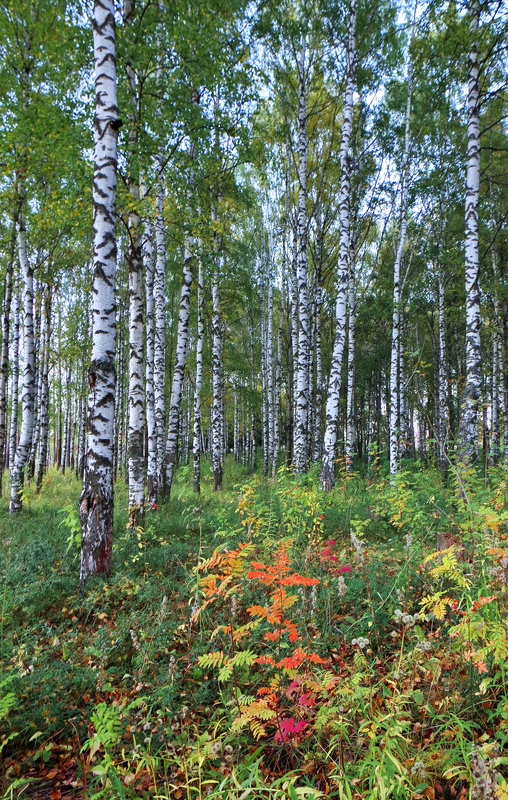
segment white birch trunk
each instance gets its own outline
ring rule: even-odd
[[[273,415],[274,435],[272,459],[272,476],[275,477],[276,472],[280,446],[280,412],[281,390],[282,351],[282,337],[284,314],[284,306],[283,295],[281,292],[281,303],[279,321],[277,333],[277,353],[275,366],[274,385],[274,396]]]
[[[34,417],[31,441],[29,455],[25,471],[25,480],[30,483],[35,473],[35,465],[40,433],[40,396],[42,384],[41,368],[43,331],[42,300],[42,293],[40,284],[36,282],[34,294]],[[38,261],[42,255],[40,249],[36,260]]]
[[[447,470],[446,446],[448,424],[447,411],[446,354],[445,329],[445,290],[443,269],[440,263],[438,282],[438,461],[440,469],[444,474]]]
[[[156,200],[155,234],[156,244],[156,258],[154,284],[155,323],[154,366],[154,389],[155,415],[157,442],[156,492],[158,492],[164,481],[165,427],[165,395],[166,349],[165,345],[166,325],[166,257],[164,229],[164,186],[161,178],[158,186]]]
[[[222,488],[222,452],[221,429],[222,395],[221,368],[221,330],[219,284],[219,277],[222,261],[221,256],[217,256],[213,272],[212,287],[212,398],[211,421],[211,438],[212,464],[214,480],[214,490],[216,491]]]
[[[350,175],[351,167],[349,155],[349,149],[352,127],[354,92],[355,55],[356,47],[355,37],[357,9],[356,0],[351,1],[349,28],[347,79],[345,95],[344,114],[340,151],[341,181],[339,216],[339,248],[337,272],[337,294],[335,314],[336,328],[326,402],[326,414],[321,473],[321,483],[325,492],[333,487],[335,480],[334,474],[342,364],[344,350],[346,329],[346,302],[347,266],[349,250],[350,229],[349,218],[350,190]]]
[[[316,319],[315,338],[316,389],[314,404],[313,433],[312,440],[312,459],[313,463],[317,463],[321,459],[322,440],[321,423],[323,399],[323,387],[321,339],[321,325],[322,287],[318,284],[316,288],[316,300],[315,315]]]
[[[492,249],[492,265],[495,284],[493,300],[494,312],[494,327],[492,339],[492,412],[491,437],[491,457],[492,463],[497,463],[501,452],[500,429],[500,415],[502,404],[503,388],[503,377],[502,340],[501,334],[502,322],[499,299],[498,282],[499,278],[498,255],[495,243]],[[506,416],[504,416],[504,423],[505,429],[507,423]]]
[[[248,323],[251,354],[251,400],[250,423],[250,438],[251,460],[251,468],[252,472],[256,472],[257,467],[256,428],[256,415],[253,407],[257,384],[255,366],[256,361],[255,356],[255,347],[252,324],[249,318],[249,323]]]
[[[11,414],[9,434],[9,469],[12,474],[14,466],[14,462],[17,446],[18,420],[19,390],[19,356],[20,334],[20,306],[19,295],[15,291],[13,306],[13,320],[12,365],[11,390]]]
[[[273,462],[274,446],[274,373],[273,350],[273,253],[272,230],[268,230],[268,271],[267,278],[268,282],[267,293],[267,319],[266,342],[266,362],[267,384],[267,416],[268,438],[268,455],[270,466]]]
[[[145,268],[145,306],[146,316],[145,320],[146,336],[145,394],[147,435],[147,498],[150,505],[156,503],[157,446],[154,393],[154,268],[152,227],[149,219],[144,220],[143,259]]]
[[[203,316],[203,274],[202,261],[200,257],[198,267],[197,298],[197,331],[196,354],[196,374],[194,398],[193,447],[193,489],[195,493],[200,493],[201,465],[201,397],[203,370],[204,317]]]
[[[111,565],[114,495],[113,490],[113,451],[115,384],[115,329],[116,221],[117,132],[119,125],[116,95],[116,66],[114,4],[113,0],[94,0],[93,27],[96,103],[93,193],[93,210],[94,220],[92,353],[89,375],[89,414],[85,461],[85,474],[80,503],[80,514],[82,530],[80,582],[84,583],[91,575],[109,575]]]
[[[12,293],[13,271],[12,267],[14,253],[12,253],[7,269],[5,280],[4,303],[2,322],[2,342],[0,354],[0,498],[2,493],[2,480],[5,462],[5,457],[7,438],[7,419],[8,385],[9,347],[10,327],[10,318]],[[14,243],[15,245],[15,227],[14,229]]]
[[[70,409],[70,397],[69,395],[70,387],[71,370],[69,366],[66,371],[66,377],[65,384],[67,388],[67,400],[65,408],[61,451],[59,469],[64,475],[67,462],[68,442],[68,433]]]
[[[298,256],[297,277],[298,299],[298,354],[295,403],[294,462],[296,471],[302,473],[307,471],[308,460],[307,439],[309,401],[308,371],[309,353],[309,327],[307,273],[307,160],[308,150],[307,129],[308,95],[306,56],[306,40],[304,35],[298,65],[299,110],[298,121],[298,130],[299,134],[298,145],[299,160],[298,167],[299,188],[298,197]]]
[[[141,101],[137,75],[128,60],[125,65],[128,82],[131,90],[130,105],[129,134],[130,156],[133,162],[129,165],[132,171],[129,176],[130,200],[131,208],[128,218],[129,249],[128,253],[129,307],[129,380],[128,403],[128,447],[129,527],[134,530],[143,524],[145,505],[145,397],[143,356],[144,344],[143,262],[142,254],[143,230],[139,213],[140,192],[139,169],[136,163],[139,156],[140,112]],[[124,0],[123,13],[124,30],[128,30],[129,26],[133,21],[134,9],[134,0]]]
[[[466,354],[465,387],[462,402],[459,437],[459,448],[462,459],[467,462],[473,459],[477,451],[477,436],[478,412],[481,389],[481,364],[479,270],[478,239],[478,214],[480,169],[479,73],[477,36],[479,24],[480,9],[478,0],[471,0],[469,8],[472,42],[468,60],[468,83],[467,164],[465,210],[465,276],[466,298]]]
[[[145,499],[145,462],[144,458],[145,418],[144,374],[143,361],[144,327],[143,290],[143,278],[140,227],[138,212],[132,212],[129,216],[129,225],[131,240],[128,257],[129,273],[129,388],[128,441],[129,523],[132,530],[142,524]],[[137,184],[131,188],[135,202],[139,201],[139,190]]]
[[[82,394],[79,398],[78,415],[78,434],[77,443],[76,466],[75,472],[77,480],[82,480],[84,472],[84,462],[86,433],[86,402]]]
[[[355,388],[355,336],[356,314],[355,269],[355,256],[353,252],[350,264],[348,295],[349,316],[348,323],[348,352],[347,375],[347,406],[346,429],[346,471],[352,473],[354,466],[356,429],[355,422],[355,406],[354,402]]]
[[[22,508],[23,473],[28,459],[32,439],[34,419],[35,367],[33,317],[33,269],[28,259],[25,222],[23,212],[21,211],[18,224],[18,255],[23,278],[23,384],[21,401],[22,407],[21,429],[19,442],[17,447],[11,476],[10,513],[18,513]]]
[[[401,393],[399,364],[400,352],[400,276],[405,244],[407,225],[407,204],[408,166],[410,142],[410,124],[412,89],[412,67],[408,53],[407,103],[406,103],[404,148],[401,179],[401,192],[399,234],[394,266],[393,285],[391,349],[390,372],[390,446],[389,450],[390,474],[395,475],[398,469],[400,450],[400,411]]]
[[[49,383],[50,349],[51,321],[51,289],[48,285],[44,301],[44,311],[43,334],[40,369],[41,377],[40,402],[39,418],[40,422],[40,429],[37,464],[36,471],[36,485],[37,491],[40,491],[47,463],[48,455],[49,433]]]
[[[266,313],[264,271],[264,254],[263,247],[260,262],[260,296],[261,318],[261,377],[262,399],[262,434],[263,456],[263,475],[268,475],[270,457],[269,448],[269,431],[268,408],[268,381],[267,374],[268,370],[267,357],[267,336]]]
[[[166,451],[166,479],[164,487],[164,494],[170,495],[177,454],[178,438],[183,384],[188,344],[191,285],[192,281],[193,241],[188,237],[185,242],[183,272],[178,319],[175,364],[172,382]]]
[[[321,280],[323,257],[323,229],[321,204],[319,204],[316,213],[316,225],[317,229],[315,283],[315,357],[316,379],[316,392],[314,402],[314,409],[312,439],[312,463],[318,463],[321,457],[322,437],[321,428],[322,406],[323,402],[322,373],[321,330],[321,315],[323,292],[321,285]]]

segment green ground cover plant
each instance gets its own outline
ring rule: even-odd
[[[146,512],[144,528],[128,531],[125,484],[118,482],[112,578],[90,583],[81,594],[78,585],[79,531],[76,508],[80,487],[73,477],[51,471],[40,494],[26,492],[23,515],[9,519],[4,498],[0,507],[2,596],[0,701],[2,797],[169,798],[425,798],[508,797],[508,636],[508,547],[506,474],[499,468],[451,475],[446,485],[436,471],[411,464],[391,481],[379,466],[364,474],[341,472],[335,490],[323,495],[313,474],[298,478],[282,467],[273,480],[250,474],[232,461],[226,461],[225,490],[214,494],[206,472],[200,497],[193,494],[183,469],[177,475],[171,502]]]

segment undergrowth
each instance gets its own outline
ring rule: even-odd
[[[377,798],[508,798],[507,622],[508,604],[507,482],[502,469],[451,473],[446,486],[437,471],[411,463],[392,483],[378,465],[364,475],[341,472],[335,489],[326,496],[318,488],[317,473],[298,478],[281,468],[274,480],[251,476],[231,460],[226,463],[225,490],[214,494],[209,469],[205,470],[202,495],[193,495],[186,467],[178,471],[171,503],[146,512],[144,530],[127,531],[126,484],[117,482],[112,580],[89,584],[83,594],[78,592],[79,526],[77,515],[78,484],[72,476],[50,472],[39,495],[27,488],[22,515],[10,520],[5,497],[0,504],[2,602],[0,646],[0,750],[3,797],[31,796],[46,789],[51,797],[122,798]]]

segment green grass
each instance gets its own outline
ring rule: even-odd
[[[147,513],[143,532],[127,531],[127,492],[124,480],[117,483],[112,578],[79,588],[79,525],[77,509],[80,487],[73,476],[50,471],[39,496],[28,486],[21,515],[9,517],[6,489],[0,507],[2,609],[0,703],[3,790],[6,797],[16,796],[16,781],[59,787],[80,797],[84,780],[91,797],[153,797],[156,787],[161,797],[212,797],[236,798],[249,789],[257,797],[301,797],[313,787],[316,797],[327,788],[334,797],[380,797],[383,785],[392,797],[418,797],[418,783],[411,769],[423,752],[428,786],[465,787],[472,780],[466,757],[474,741],[503,749],[508,741],[508,705],[505,682],[506,658],[499,643],[506,629],[502,587],[491,587],[485,564],[467,562],[461,567],[471,586],[466,597],[451,572],[433,579],[422,560],[435,549],[435,534],[445,526],[462,532],[467,546],[478,549],[480,541],[506,535],[506,475],[495,469],[485,478],[470,476],[469,505],[461,502],[452,484],[444,487],[436,471],[409,468],[392,487],[381,470],[368,475],[339,476],[336,489],[325,497],[318,488],[315,471],[301,480],[281,472],[275,481],[252,475],[227,458],[223,492],[213,493],[210,466],[205,461],[201,495],[193,494],[189,467],[177,471],[171,501]],[[232,549],[251,535],[257,558],[269,563],[281,541],[291,537],[293,569],[320,580],[313,601],[307,589],[294,616],[305,641],[326,660],[326,667],[314,670],[312,681],[331,681],[328,690],[313,688],[316,706],[308,712],[306,733],[288,747],[274,742],[273,734],[257,743],[247,729],[232,737],[228,732],[237,714],[235,691],[252,694],[270,678],[259,669],[241,667],[234,676],[237,684],[217,682],[216,672],[198,667],[198,656],[230,646],[228,636],[211,633],[228,619],[223,599],[208,608],[191,624],[192,606],[204,600],[197,588],[195,567],[216,549]],[[464,661],[464,652],[486,645],[482,639],[472,646],[448,635],[458,621],[449,610],[445,619],[414,626],[403,638],[392,616],[397,608],[418,612],[420,598],[438,590],[457,599],[465,607],[475,597],[496,593],[498,613],[491,603],[481,610],[492,631],[483,674]],[[238,591],[238,621],[250,604],[264,602],[264,590],[242,576]],[[238,646],[267,653],[262,626]],[[335,563],[351,565],[345,598],[339,597]],[[366,544],[364,564],[356,556],[348,535],[353,528]],[[322,551],[331,539],[337,562],[323,562]],[[370,639],[368,651],[359,651],[351,642],[364,636]],[[242,513],[238,511],[241,486],[251,489]],[[424,658],[417,641],[431,641],[432,653]],[[282,696],[288,714],[303,713]],[[454,736],[435,734],[447,723]],[[412,538],[411,550],[406,550],[408,532]]]

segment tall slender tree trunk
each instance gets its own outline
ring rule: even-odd
[[[480,14],[479,0],[470,0],[469,5],[471,44],[468,60],[468,81],[467,166],[465,208],[465,276],[466,298],[466,359],[465,382],[459,433],[459,449],[461,458],[467,462],[471,461],[477,453],[477,435],[478,413],[482,377],[480,327],[481,327],[479,281],[478,230],[478,217],[480,165],[479,69],[477,40]]]
[[[274,382],[273,422],[274,437],[273,441],[272,464],[272,476],[275,476],[277,468],[280,445],[280,414],[281,392],[282,349],[282,335],[284,316],[284,305],[283,294],[281,291],[281,302],[279,320],[277,332],[277,352],[275,365]]]
[[[47,286],[44,302],[44,324],[43,329],[44,333],[43,344],[43,348],[41,358],[41,370],[42,376],[40,402],[40,435],[36,473],[36,487],[38,492],[40,491],[48,460],[49,438],[49,380],[50,358],[51,322],[51,302],[52,296],[51,287]]]
[[[42,300],[42,292],[40,284],[37,282],[35,287],[34,298],[34,417],[29,454],[25,471],[25,478],[27,482],[31,481],[35,473],[35,465],[39,439],[40,429],[40,421],[39,417],[40,411],[41,375],[41,368],[42,340],[43,336],[42,327],[43,316],[41,312]],[[38,261],[41,254],[39,251]]]
[[[77,444],[76,465],[75,472],[77,480],[82,480],[84,472],[85,440],[86,442],[86,404],[85,397],[80,393],[78,408],[78,431]],[[115,434],[115,440],[118,441],[118,440]]]
[[[147,494],[148,502],[153,505],[156,501],[157,443],[154,394],[154,268],[152,227],[149,220],[145,219],[144,225],[143,256],[145,268],[146,348],[145,383],[147,440]]]
[[[393,286],[391,350],[390,371],[390,445],[389,451],[390,474],[395,475],[398,469],[400,452],[400,413],[401,393],[399,364],[400,360],[400,277],[406,237],[407,223],[407,203],[408,169],[410,142],[410,125],[412,90],[412,67],[408,51],[407,98],[405,120],[405,134],[401,181],[400,219],[398,241],[394,265]]]
[[[349,150],[352,127],[354,96],[354,82],[356,45],[355,38],[357,10],[356,0],[352,0],[350,10],[346,91],[345,92],[344,117],[340,150],[341,182],[339,216],[339,249],[337,271],[337,295],[335,313],[335,335],[327,394],[326,407],[326,414],[321,473],[321,483],[326,492],[334,486],[335,448],[336,449],[342,363],[344,350],[346,329],[346,312],[347,270],[350,234],[350,178],[351,166]]]
[[[319,204],[316,214],[317,234],[316,251],[315,288],[315,355],[316,377],[316,391],[314,403],[313,429],[312,436],[312,463],[318,463],[321,457],[322,441],[321,423],[323,399],[323,386],[321,340],[321,311],[323,299],[323,290],[321,286],[321,274],[323,259],[323,232],[321,207]]]
[[[11,414],[9,436],[9,469],[12,474],[14,467],[14,461],[17,448],[18,422],[19,392],[19,357],[20,335],[20,302],[18,293],[16,291],[14,295],[13,316],[13,336],[12,351],[13,355],[12,366],[11,391]]]
[[[37,345],[38,352],[37,383],[37,388],[35,400],[37,407],[37,412],[35,418],[30,457],[30,461],[28,474],[30,479],[36,475],[37,458],[41,445],[41,440],[43,436],[43,430],[46,426],[46,421],[45,417],[48,411],[47,407],[48,399],[45,395],[46,390],[47,374],[46,362],[48,358],[49,336],[47,332],[48,319],[47,310],[47,302],[46,297],[50,290],[48,286],[46,292],[41,291],[40,308],[40,330]]]
[[[298,123],[299,138],[298,143],[299,162],[298,169],[299,186],[298,199],[298,263],[297,274],[298,296],[298,351],[297,384],[295,414],[295,434],[294,461],[297,472],[303,473],[307,471],[308,461],[307,437],[309,402],[308,364],[309,360],[309,338],[307,241],[307,160],[308,150],[307,127],[308,103],[308,67],[306,63],[306,38],[304,34],[298,65],[299,106]]]
[[[202,261],[200,257],[198,265],[197,298],[197,331],[196,354],[196,374],[194,396],[193,446],[192,444],[193,458],[193,489],[195,493],[200,493],[201,471],[201,397],[203,370],[204,317],[203,316],[203,272]]]
[[[154,392],[157,445],[156,491],[158,492],[164,481],[165,427],[165,388],[166,356],[166,254],[164,228],[164,185],[161,177],[158,185],[156,199],[155,235],[156,243],[156,258],[154,284],[155,325],[154,362]]]
[[[273,462],[274,442],[274,379],[273,317],[273,251],[272,232],[270,228],[268,231],[268,241],[267,302],[266,329],[266,362],[267,384],[267,417],[268,439],[268,456],[271,468]]]
[[[22,498],[23,474],[29,455],[33,432],[34,416],[35,372],[33,313],[33,268],[28,259],[24,210],[26,200],[23,187],[21,191],[22,201],[18,224],[18,255],[23,278],[23,344],[24,362],[23,383],[21,403],[22,407],[21,429],[19,442],[16,451],[11,477],[10,513],[16,513],[22,509]]]
[[[178,320],[175,364],[173,374],[168,425],[168,431],[166,447],[166,480],[163,492],[169,496],[172,484],[174,469],[176,462],[183,384],[188,344],[191,285],[192,281],[193,242],[186,240],[184,255],[183,272]]]
[[[508,422],[506,415],[506,407],[504,403],[504,380],[505,372],[503,358],[502,327],[503,323],[500,305],[498,284],[499,278],[498,253],[495,243],[492,252],[492,264],[495,283],[493,299],[494,315],[494,328],[492,340],[493,356],[492,387],[492,445],[491,449],[493,464],[498,462],[501,452],[500,419],[502,415],[505,433]]]
[[[346,471],[352,473],[354,466],[356,432],[355,419],[355,405],[354,401],[355,393],[355,338],[356,316],[355,268],[355,255],[353,246],[351,256],[349,275],[348,296],[349,317],[348,320],[348,352],[347,375],[347,396],[346,429]]]
[[[255,345],[253,331],[251,323],[249,319],[249,335],[251,354],[251,402],[250,425],[250,437],[251,459],[251,468],[252,472],[255,472],[257,468],[257,453],[256,430],[256,417],[254,401],[257,383],[255,367],[254,366],[256,362],[255,353]]]
[[[267,336],[266,308],[265,295],[265,266],[264,249],[263,246],[260,261],[260,296],[261,318],[261,367],[262,401],[262,434],[263,456],[263,475],[268,475],[270,458],[269,445],[268,379]]]
[[[96,103],[93,192],[94,239],[92,296],[93,300],[92,349],[89,376],[90,395],[84,481],[80,502],[80,514],[82,530],[80,584],[95,575],[109,575],[111,566],[114,497],[113,482],[113,456],[115,381],[115,348],[116,328],[115,315],[116,239],[116,203],[117,133],[120,123],[117,110],[114,0],[94,0],[93,27]]]
[[[186,232],[184,244],[183,272],[178,319],[175,364],[172,380],[166,449],[166,453],[164,493],[169,497],[171,490],[178,449],[178,440],[180,424],[183,385],[189,337],[189,323],[192,277],[192,271],[195,254],[196,239],[193,232],[191,228]],[[188,198],[190,209],[194,209],[194,166],[190,168]],[[191,138],[190,151],[191,163],[195,162],[197,157],[196,148]],[[199,92],[193,89],[191,96],[191,103],[196,106],[199,102]]]
[[[65,408],[62,435],[62,444],[60,454],[60,459],[59,466],[60,470],[64,475],[67,461],[68,435],[68,431],[70,410],[70,401],[69,390],[70,376],[71,372],[70,367],[67,367],[66,372],[67,401]]]
[[[14,251],[16,240],[16,219],[13,224],[13,230],[11,251],[6,273],[5,282],[4,301],[2,321],[2,342],[0,354],[0,497],[2,493],[2,481],[5,462],[5,456],[7,440],[7,419],[8,385],[9,347],[11,302],[12,296],[13,272]]]
[[[443,269],[442,264],[439,265],[438,286],[438,432],[438,462],[441,473],[446,474],[447,470],[447,444],[446,446],[448,425],[447,416],[447,384],[445,326],[445,287]]]
[[[144,516],[145,490],[145,462],[144,458],[145,412],[143,353],[144,333],[143,276],[141,246],[140,221],[137,210],[130,213],[129,226],[131,233],[131,244],[128,257],[129,273],[129,390],[128,439],[129,523],[131,528],[135,528],[141,524]],[[139,188],[137,184],[131,188],[135,202],[139,201]]]
[[[222,261],[221,255],[217,255],[215,261],[212,280],[212,407],[211,412],[212,464],[214,480],[214,491],[222,489],[222,452],[221,429],[222,399],[221,356],[221,330],[219,284],[219,277]]]
[[[296,225],[292,225],[292,231],[293,239],[291,269],[291,346],[292,368],[292,377],[291,396],[292,400],[291,417],[291,452],[292,456],[290,464],[295,465],[296,419],[296,407],[298,391],[298,367],[299,353],[298,344],[299,338],[298,334],[299,330],[298,311],[298,238]]]
[[[129,362],[128,421],[128,446],[129,526],[133,530],[143,523],[145,502],[145,401],[143,356],[144,346],[143,260],[142,256],[143,228],[139,212],[140,194],[140,177],[137,162],[139,157],[140,115],[141,98],[137,75],[131,64],[126,62],[126,73],[131,92],[129,119],[130,173],[128,179],[130,194],[130,211],[128,217],[128,230],[129,238],[128,257],[129,303]],[[135,4],[133,0],[124,0],[123,9],[124,30],[128,32],[134,21]]]

